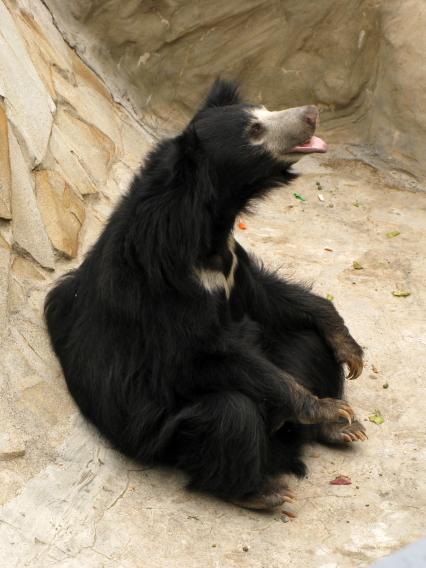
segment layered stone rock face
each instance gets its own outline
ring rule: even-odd
[[[38,0],[1,1],[0,6],[0,354],[0,424],[0,461],[13,460],[24,453],[27,440],[46,428],[46,416],[53,427],[62,423],[71,407],[64,389],[51,379],[61,374],[50,350],[42,319],[42,304],[49,284],[64,271],[79,263],[82,255],[101,229],[115,200],[123,193],[134,169],[138,167],[152,139],[122,106],[114,101],[105,85],[66,43],[57,29],[47,8]],[[45,440],[39,439],[39,459],[46,452]],[[3,485],[13,491],[13,482]]]
[[[95,65],[115,92],[139,109],[145,121],[157,130],[168,120],[183,123],[214,76],[221,74],[240,80],[249,97],[275,109],[309,103],[318,104],[322,110],[323,125],[332,140],[348,143],[369,143],[381,154],[397,159],[401,166],[420,175],[426,173],[424,158],[426,147],[426,77],[421,62],[426,54],[426,16],[423,0],[323,0],[315,2],[308,0],[215,0],[146,1],[124,0],[77,0],[73,1],[47,0],[65,35],[87,61]]]

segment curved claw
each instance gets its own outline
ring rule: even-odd
[[[346,419],[349,424],[353,423],[352,422],[352,418],[351,415],[347,411],[342,408],[338,411],[339,416],[341,416]]]
[[[361,358],[359,359],[350,359],[349,361],[345,361],[348,366],[349,370],[347,377],[348,380],[352,380],[357,378],[362,374],[363,366],[362,360]]]
[[[364,441],[368,439],[367,435],[364,430],[364,426],[353,416],[351,424],[342,424],[342,422],[326,423],[321,426],[322,430],[322,440],[326,441],[326,443],[334,443],[347,444],[359,441]],[[351,408],[351,412],[353,412]]]
[[[345,403],[342,407],[344,409],[350,414],[352,420],[355,416],[355,413],[351,406],[346,402]]]
[[[297,516],[295,512],[283,509],[281,513],[292,519],[296,518]]]

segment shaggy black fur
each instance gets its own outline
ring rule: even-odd
[[[263,492],[273,474],[285,471],[303,475],[306,469],[299,455],[306,432],[315,427],[301,425],[315,400],[296,388],[299,383],[319,397],[341,397],[343,386],[342,359],[339,363],[332,333],[348,333],[332,304],[264,269],[230,238],[236,217],[253,199],[263,197],[271,188],[291,182],[295,176],[287,166],[259,148],[250,146],[245,137],[249,105],[243,105],[233,84],[217,81],[204,104],[181,135],[157,144],[111,217],[103,233],[78,269],[61,278],[46,299],[45,314],[53,347],[61,363],[70,392],[83,413],[123,452],[146,463],[175,464],[189,475],[191,487],[230,499],[243,499]],[[238,261],[230,298],[224,289],[207,291],[196,277],[196,271],[211,270],[229,277],[234,260],[233,249]]]

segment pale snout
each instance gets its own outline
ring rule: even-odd
[[[255,143],[264,145],[275,157],[287,158],[290,154],[292,161],[296,160],[300,157],[294,154],[322,153],[327,151],[327,144],[320,138],[313,135],[319,121],[319,112],[316,106],[310,105],[277,111],[268,111],[265,107],[254,109],[253,114],[256,121],[262,125],[262,134]]]

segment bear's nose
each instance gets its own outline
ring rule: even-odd
[[[304,116],[304,120],[311,126],[315,127],[318,119],[319,112],[316,106],[311,105],[305,107]]]

